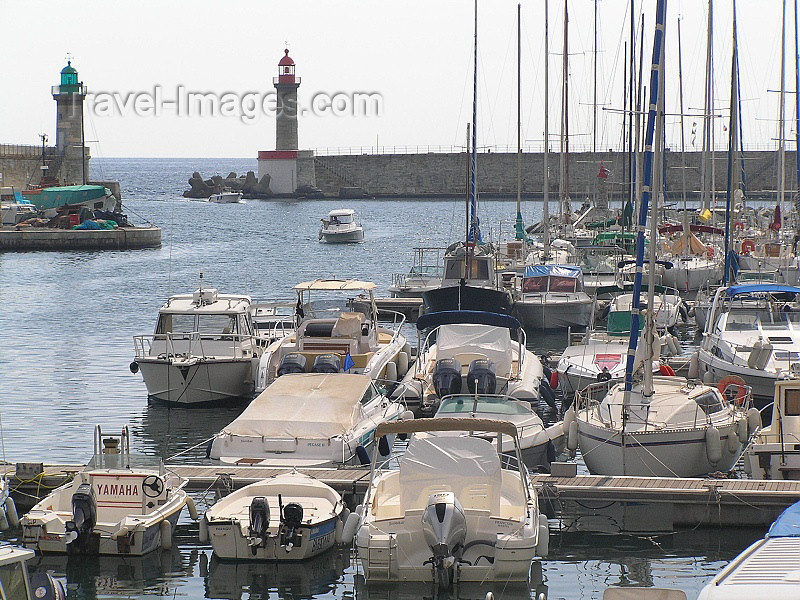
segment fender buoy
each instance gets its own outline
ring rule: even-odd
[[[366,465],[370,464],[370,459],[369,455],[367,451],[363,446],[359,445],[356,449],[355,453],[359,460],[361,465]]]
[[[405,351],[401,351],[397,356],[397,373],[399,377],[403,377],[407,372],[409,368],[409,355]]]
[[[754,240],[748,238],[742,241],[741,248],[741,254],[748,254],[754,251],[756,247]]]
[[[711,424],[706,429],[705,433],[706,451],[708,460],[712,465],[716,465],[721,459],[722,455],[721,438],[719,430]]]
[[[729,401],[733,401],[739,406],[742,402],[747,392],[746,383],[741,377],[735,375],[726,375],[719,380],[717,384],[717,388]]]
[[[209,538],[208,521],[205,515],[200,519],[199,524],[198,537],[200,542],[204,544],[208,542]]]
[[[689,363],[688,374],[688,379],[693,380],[698,379],[699,375],[699,357],[698,350],[692,354]]]
[[[342,532],[342,544],[347,545],[351,544],[360,525],[361,517],[358,511],[349,514],[347,519],[344,524]]]
[[[4,506],[8,522],[11,527],[17,527],[20,522],[17,510],[15,504],[14,500],[10,496],[5,499]]]
[[[741,443],[738,436],[738,423],[737,427],[734,431],[733,427],[729,432],[727,438],[727,442],[726,446],[729,453],[734,454],[741,450]]]
[[[542,379],[540,383],[539,390],[540,394],[540,398],[544,400],[551,408],[556,408],[555,395],[547,380]]]
[[[670,365],[666,364],[662,364],[659,368],[659,374],[663,376],[668,376],[673,377],[677,375],[674,370]]]
[[[753,407],[748,410],[747,414],[748,432],[750,435],[758,429],[760,429],[762,425],[761,415],[758,409]]]
[[[190,516],[192,520],[198,520],[198,512],[195,504],[193,498],[187,495],[187,508]]]
[[[573,453],[577,450],[578,444],[578,436],[577,421],[571,421],[568,428],[567,443],[567,447],[570,452]]]
[[[713,246],[712,245],[708,245],[706,249],[706,254],[708,259],[714,258],[715,254],[715,250]]]
[[[335,525],[334,542],[336,546],[341,545],[342,536],[343,528],[343,523],[341,519],[337,519]]]
[[[537,556],[541,558],[547,557],[549,553],[549,526],[547,516],[541,513],[539,517],[537,542],[535,551]]]
[[[558,386],[559,382],[559,376],[557,371],[553,371],[550,376],[550,380],[549,381],[551,389],[555,390]]]
[[[172,528],[171,523],[167,520],[163,520],[160,525],[161,541],[161,545],[162,549],[167,550],[171,549],[172,545]]]
[[[385,457],[389,455],[391,450],[388,439],[385,435],[379,439],[378,444],[378,448],[381,455]]]
[[[740,443],[745,444],[749,437],[748,424],[746,418],[741,418],[737,423],[737,435]]]

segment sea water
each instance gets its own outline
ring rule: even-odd
[[[158,309],[171,294],[192,292],[201,283],[225,293],[248,293],[255,299],[293,299],[294,284],[318,278],[357,278],[375,282],[384,296],[393,274],[409,271],[414,246],[443,247],[464,237],[465,207],[464,199],[301,200],[250,200],[237,205],[196,202],[180,197],[195,169],[207,177],[256,169],[254,159],[92,159],[92,177],[121,181],[125,213],[138,225],[149,221],[164,229],[161,249],[124,251],[0,253],[0,364],[2,437],[1,458],[9,462],[84,463],[91,455],[95,423],[109,430],[131,425],[133,452],[157,455],[174,462],[203,463],[206,440],[235,418],[242,408],[174,409],[148,404],[141,375],[130,373],[134,335],[152,333]],[[197,538],[197,526],[184,514],[176,533],[174,548],[139,558],[36,557],[31,567],[53,572],[67,581],[69,598],[150,598],[157,596],[192,598],[432,598],[434,591],[424,586],[365,587],[356,564],[347,550],[336,550],[308,563],[289,565],[220,563]],[[482,597],[491,590],[496,598],[601,598],[605,587],[624,585],[660,586],[684,589],[691,600],[715,573],[764,531],[757,529],[706,528],[699,527],[658,536],[554,534],[548,559],[533,564],[531,586],[523,589],[499,584],[455,591],[450,597]],[[353,245],[327,245],[318,241],[319,222],[331,209],[353,207],[365,228],[365,242]],[[516,211],[514,199],[483,199],[478,207],[484,239],[503,242],[512,236]],[[528,346],[539,354],[560,352],[567,342],[565,333],[547,335],[529,334]],[[541,203],[523,202],[526,224],[539,218]],[[215,501],[215,491],[194,495],[201,511]],[[695,332],[687,326],[679,332],[685,349],[693,347]],[[14,541],[16,534],[12,530],[3,539]],[[414,329],[405,331],[414,344]]]

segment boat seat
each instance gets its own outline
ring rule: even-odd
[[[345,337],[359,340],[362,335],[362,325],[365,321],[365,315],[360,312],[345,312],[340,315],[333,325],[330,336],[337,338]]]
[[[336,323],[334,320],[329,320],[325,321],[310,321],[302,325],[300,333],[301,337],[331,337]]]

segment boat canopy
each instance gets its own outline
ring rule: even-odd
[[[372,291],[377,287],[375,283],[371,282],[355,280],[317,279],[313,281],[299,283],[292,288],[298,291],[320,290],[335,291]]]
[[[771,526],[767,535],[768,538],[789,537],[800,537],[800,502],[796,502],[781,513]]]
[[[550,276],[569,277],[583,280],[583,272],[581,268],[576,266],[560,265],[533,265],[525,267],[524,277],[533,277]]]
[[[307,373],[285,375],[279,378],[249,404],[240,416],[223,429],[222,433],[234,435],[268,438],[280,438],[327,439],[343,435],[355,427],[360,417],[360,403],[372,383],[371,378],[367,375],[339,373],[333,374]]]
[[[727,295],[732,297],[738,295],[760,293],[781,293],[800,294],[800,287],[781,284],[762,283],[760,284],[738,285],[728,287],[726,291]]]
[[[424,432],[449,431],[475,432],[476,431],[501,433],[515,438],[519,437],[516,425],[508,421],[493,419],[465,418],[424,418],[419,419],[385,422],[378,425],[375,434],[376,438],[389,434],[415,433]]]
[[[103,186],[99,185],[77,185],[73,186],[61,186],[42,189],[38,194],[28,194],[28,199],[40,209],[53,209],[68,204],[78,204],[98,200],[107,196],[111,196],[111,191]]]
[[[423,314],[417,321],[416,325],[418,330],[453,324],[475,324],[486,325],[496,327],[503,327],[516,330],[522,328],[521,324],[514,316],[483,311],[463,310],[452,310],[450,311],[442,311]]]
[[[437,346],[436,359],[451,358],[457,358],[460,354],[477,352],[487,359],[495,363],[497,373],[506,376],[512,369],[512,342],[509,329],[477,324],[451,324],[439,326],[436,341]],[[473,354],[473,358],[479,358]]]
[[[334,209],[329,212],[329,216],[331,217],[354,216],[354,209]]]

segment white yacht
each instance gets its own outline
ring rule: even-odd
[[[567,265],[545,264],[525,267],[519,288],[513,291],[513,313],[525,327],[533,330],[583,328],[588,326],[592,315],[593,301],[583,289],[583,274],[580,267]]]
[[[377,466],[374,459],[368,489],[363,502],[347,519],[342,539],[346,544],[354,535],[359,560],[367,583],[416,581],[431,582],[444,589],[463,582],[529,582],[532,559],[546,556],[549,534],[546,517],[539,512],[537,496],[520,456],[517,426],[508,422],[476,418],[434,418],[382,424],[377,431],[378,436],[414,434],[399,461]],[[500,457],[503,436],[513,439],[515,460]],[[455,431],[465,432],[457,436],[438,434]]]
[[[296,330],[268,345],[259,359],[255,388],[257,393],[262,391],[280,376],[289,373],[316,372],[339,372],[362,373],[393,386],[408,371],[410,348],[400,330],[406,318],[401,314],[391,311],[380,311],[392,322],[380,321],[374,297],[375,283],[355,280],[321,279],[297,284],[294,288],[297,294],[295,309]],[[357,308],[367,306],[363,312]]]
[[[369,460],[368,452],[374,443],[387,456],[392,440],[375,439],[375,429],[380,423],[410,416],[403,404],[388,400],[368,375],[341,373],[319,372],[290,374],[280,377],[250,403],[241,415],[214,436],[208,447],[208,458],[226,464],[283,467],[307,467],[363,464]]]
[[[697,600],[750,600],[754,598],[800,598],[800,524],[800,503],[795,503],[784,511],[771,526],[765,537],[755,542],[736,557],[701,590]]]
[[[791,377],[775,381],[774,400],[772,404],[772,415],[770,424],[758,430],[747,450],[746,459],[749,472],[754,479],[775,479],[796,480],[800,479],[800,379]],[[753,419],[760,418],[757,414]]]
[[[336,542],[337,531],[341,534],[345,505],[340,495],[325,483],[293,470],[243,487],[224,497],[207,510],[199,525],[201,542],[210,542],[216,555],[222,560],[293,561],[309,559],[333,547]]]
[[[422,315],[416,322],[418,332],[427,334],[418,340],[419,353],[416,361],[392,393],[393,398],[402,399],[415,413],[433,416],[443,396],[462,393],[503,394],[537,405],[541,396],[550,403],[553,399],[540,359],[525,347],[526,337],[519,321],[512,316],[478,311],[446,311]],[[512,340],[512,332],[517,336]]]
[[[800,370],[800,305],[797,301],[800,287],[778,284],[761,283],[729,286],[718,288],[710,307],[701,345],[697,352],[700,374],[704,381],[717,381],[728,375],[735,375],[744,379],[751,388],[759,406],[773,398],[776,380]]]
[[[158,457],[131,455],[129,429],[125,426],[120,434],[106,434],[97,425],[95,429],[93,459],[73,480],[53,491],[33,507],[22,519],[22,540],[25,546],[46,553],[141,556],[160,547],[167,549],[171,547],[173,533],[183,507],[188,504],[191,513],[195,507],[184,490],[185,480],[167,470]]]
[[[227,192],[222,192],[213,194],[208,198],[208,202],[215,203],[238,203],[242,202],[243,193],[239,192],[225,191]]]
[[[330,243],[355,243],[363,241],[364,237],[364,233],[363,226],[355,220],[355,211],[352,209],[336,209],[329,212],[327,219],[321,219],[322,223],[319,234],[319,240]]]
[[[261,349],[253,327],[250,296],[219,294],[216,289],[201,287],[193,293],[172,296],[159,310],[158,320],[153,334],[134,336],[135,358],[129,367],[133,373],[141,371],[150,398],[172,405],[193,406],[251,397],[254,391],[254,375]]]

